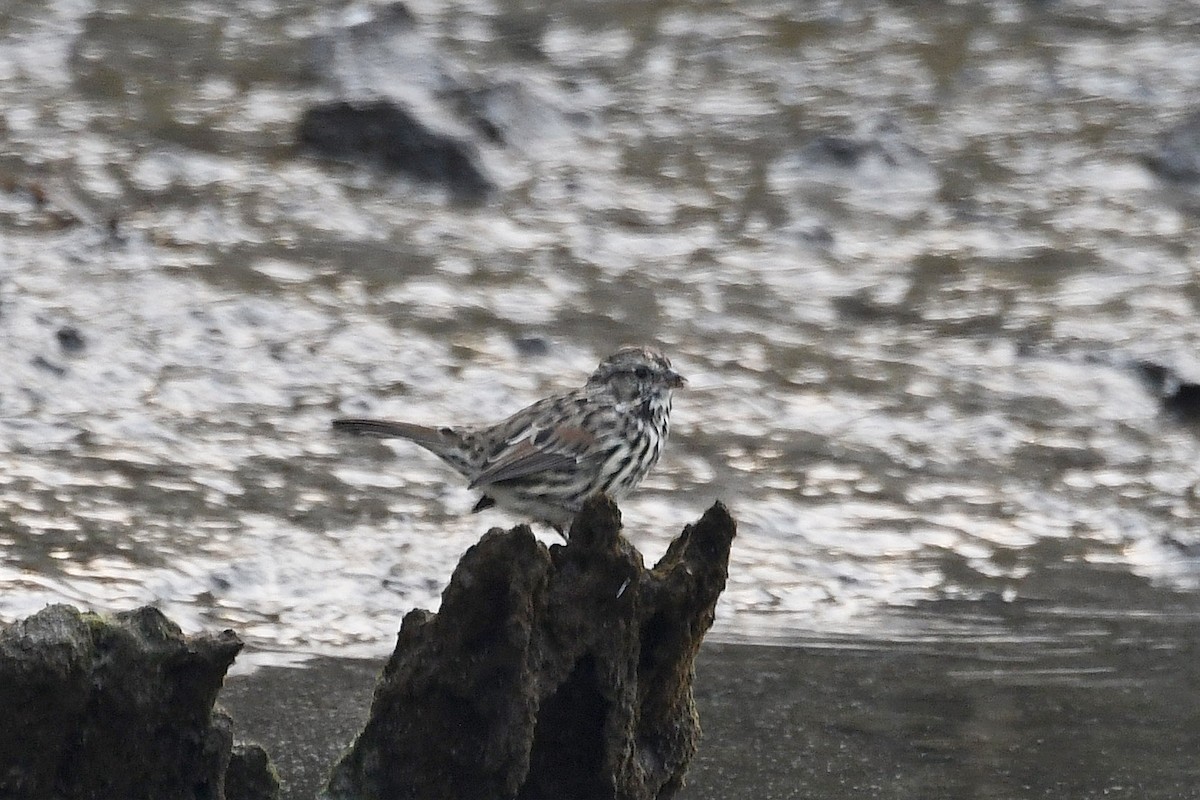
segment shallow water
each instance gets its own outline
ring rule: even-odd
[[[1018,602],[993,605],[943,603],[936,611],[938,635],[835,637],[783,647],[708,642],[698,657],[696,699],[704,730],[681,800],[833,798],[909,799],[928,798],[1117,798],[1165,800],[1194,797],[1200,771],[1193,757],[1199,744],[1195,613],[1080,619],[1046,617]],[[269,749],[283,779],[285,800],[314,797],[334,762],[365,720],[378,662],[320,658],[300,669],[268,668],[229,680],[220,700],[235,716],[235,735],[260,741]],[[962,622],[958,630],[948,629],[947,620]]]
[[[82,0],[13,0],[0,9],[0,434],[0,619],[16,619],[54,600],[111,610],[154,601],[187,629],[233,627],[257,649],[383,654],[408,608],[433,607],[456,559],[487,527],[515,523],[501,513],[467,514],[475,499],[435,459],[412,447],[334,438],[328,420],[340,414],[392,415],[426,423],[496,419],[547,393],[580,383],[601,356],[624,341],[661,342],[693,387],[677,398],[671,444],[657,471],[623,508],[628,533],[651,559],[716,497],[731,504],[741,525],[715,637],[788,641],[945,634],[937,603],[1035,604],[1047,614],[1104,620],[1197,608],[1200,447],[1196,428],[1166,413],[1134,364],[1147,359],[1197,380],[1197,214],[1187,188],[1163,184],[1143,164],[1162,134],[1193,108],[1200,47],[1190,2],[937,4],[875,3],[560,3],[551,14],[517,1],[411,4],[415,30],[382,43],[344,33],[377,11],[367,4],[124,0],[98,8]],[[292,142],[301,111],[319,100],[389,95],[475,142],[498,190],[488,203],[464,206],[438,188],[297,152]],[[446,100],[448,89],[481,92],[501,144],[478,135]]]
[[[796,798],[1117,798],[1169,800],[1194,797],[1200,773],[1192,756],[1198,745],[1194,614],[1187,620],[1169,616],[1137,619],[1031,621],[1010,610],[990,619],[989,631],[900,641],[862,637],[792,648],[740,646],[708,647],[699,661],[697,699],[706,733],[681,797],[694,800],[741,797],[777,800]],[[955,616],[955,609],[942,608],[939,616]],[[986,620],[976,611],[973,627]]]

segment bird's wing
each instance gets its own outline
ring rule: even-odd
[[[496,483],[520,478],[537,473],[570,468],[577,465],[595,441],[595,436],[582,428],[560,426],[553,429],[534,430],[528,435],[502,449],[484,463],[482,470],[469,485],[472,489]]]

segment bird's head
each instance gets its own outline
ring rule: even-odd
[[[672,390],[686,386],[686,380],[671,368],[670,360],[659,351],[650,347],[633,346],[624,347],[603,360],[589,378],[588,385],[598,387],[603,386],[612,391],[618,402],[635,402],[640,404],[669,406]]]

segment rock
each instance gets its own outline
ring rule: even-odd
[[[423,181],[443,184],[459,199],[478,201],[483,199],[494,190],[493,184],[484,174],[478,160],[477,151],[471,143],[431,130],[400,105],[385,99],[359,103],[337,102],[315,106],[304,113],[298,128],[297,138],[303,147],[324,156],[367,163]]]
[[[533,335],[525,335],[514,338],[514,344],[519,354],[526,357],[541,357],[550,354],[551,346],[549,340],[543,336]]]
[[[337,128],[329,132],[329,119],[322,121],[321,132],[313,131],[314,120],[307,115],[300,126],[301,140],[317,135],[307,146],[327,156],[358,161],[450,187],[458,200],[481,201],[492,194],[497,175],[509,184],[519,175],[534,178],[531,166],[548,159],[555,163],[574,148],[581,132],[603,135],[597,116],[580,104],[577,90],[526,64],[511,64],[503,57],[485,74],[480,74],[474,63],[441,46],[439,36],[428,26],[423,26],[405,4],[395,3],[378,6],[350,5],[340,21],[307,40],[304,72],[321,85],[323,95],[339,101],[319,108],[340,107],[332,119]],[[545,15],[532,10],[528,15],[506,14],[492,22],[514,35],[503,43],[522,61],[539,58],[529,38],[540,40],[546,24]],[[349,133],[345,128],[352,125],[371,129],[373,133]],[[427,166],[442,159],[445,153],[446,166]]]
[[[238,744],[233,747],[225,777],[225,800],[277,800],[280,796],[280,780],[265,750],[257,744]]]
[[[224,674],[243,645],[232,632],[187,637],[158,610],[148,607],[106,618],[61,605],[51,606],[0,631],[0,702],[5,722],[0,728],[0,796],[7,799],[136,798],[152,797],[164,800],[220,800],[232,743],[229,717],[213,708]]]
[[[1158,397],[1164,410],[1179,419],[1186,421],[1200,421],[1200,383],[1186,380],[1173,368],[1148,360],[1141,360],[1134,363],[1135,369],[1151,391]]]
[[[86,345],[85,339],[79,330],[75,326],[69,325],[64,325],[57,330],[56,337],[60,347],[64,352],[73,354],[81,352],[85,349]]]
[[[440,798],[620,798],[624,800],[670,797],[680,786],[701,732],[692,694],[693,662],[725,582],[735,523],[719,502],[679,536],[653,570],[646,570],[639,553],[620,535],[620,511],[604,497],[588,502],[572,527],[569,544],[545,548],[525,526],[491,531],[460,560],[436,615],[419,609],[405,616],[395,649],[381,676],[367,725],[333,771],[323,796],[330,799]]]
[[[351,161],[447,187],[458,201],[482,202],[495,188],[487,176],[477,148],[469,139],[469,128],[444,110],[443,94],[464,91],[454,73],[458,71],[432,39],[420,29],[411,11],[402,3],[391,3],[368,12],[361,9],[350,15],[345,24],[313,38],[309,46],[312,75],[338,100],[307,109],[298,125],[297,138],[302,147],[325,157]]]
[[[1146,156],[1146,165],[1155,173],[1161,177],[1175,182],[1188,183],[1200,180],[1200,112],[1195,112],[1165,134],[1156,150]]]
[[[1164,408],[1169,412],[1183,419],[1190,421],[1200,421],[1200,383],[1185,381],[1181,381],[1168,396],[1164,397],[1163,402]]]

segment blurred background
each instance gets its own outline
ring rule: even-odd
[[[546,394],[581,384],[600,358],[622,343],[658,343],[692,383],[676,400],[672,440],[655,474],[623,507],[627,534],[651,560],[717,497],[732,506],[741,529],[714,638],[783,642],[990,640],[1058,640],[1062,624],[1101,637],[1104,620],[1150,618],[1191,628],[1200,610],[1200,481],[1197,233],[1200,226],[1200,22],[1192,2],[560,2],[299,2],[6,0],[0,9],[0,613],[7,622],[59,600],[106,611],[155,602],[188,630],[233,627],[257,650],[383,655],[409,608],[433,608],[458,556],[489,527],[519,522],[498,511],[469,515],[475,498],[446,467],[416,447],[332,436],[331,417],[374,414],[436,424],[493,421]]]
[[[235,669],[316,655],[382,657],[410,608],[434,608],[457,559],[489,527],[520,522],[496,510],[470,515],[475,498],[447,467],[414,446],[332,436],[331,417],[370,414],[433,424],[494,421],[549,393],[580,385],[601,357],[625,343],[658,343],[692,383],[676,397],[672,439],[655,473],[623,507],[627,535],[650,559],[718,497],[740,520],[728,585],[698,669],[706,737],[685,798],[1184,798],[1200,783],[1200,354],[1200,20],[1193,0],[905,2],[407,0],[404,4],[331,0],[2,0],[0,29],[0,623],[60,601],[109,612],[154,602],[189,632],[233,627],[248,644]],[[356,728],[376,668],[321,660],[258,683],[230,683],[236,719],[270,744],[295,797],[306,797]],[[329,737],[323,749],[297,749],[289,736],[311,730]],[[280,709],[311,712],[312,720],[281,726]],[[332,705],[350,712],[343,732],[331,732]]]

